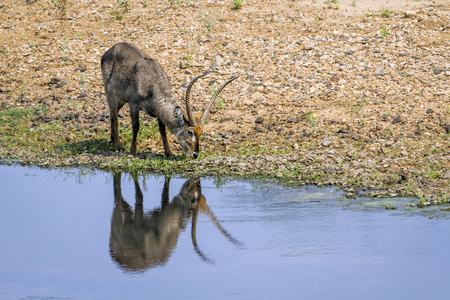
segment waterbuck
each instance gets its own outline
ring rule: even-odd
[[[110,109],[111,129],[111,138],[117,152],[123,149],[119,139],[118,126],[118,113],[125,103],[129,103],[133,134],[130,152],[136,156],[136,140],[139,129],[139,111],[141,110],[158,119],[159,131],[161,135],[166,156],[173,156],[166,135],[166,127],[174,134],[182,149],[193,158],[197,158],[199,154],[199,139],[203,132],[203,126],[206,119],[219,94],[225,86],[237,78],[237,76],[233,76],[218,89],[206,107],[201,118],[195,118],[193,114],[190,99],[190,91],[196,80],[208,74],[210,70],[192,79],[187,88],[185,96],[186,111],[185,113],[171,88],[168,77],[157,60],[153,59],[133,45],[128,43],[118,43],[105,52],[101,60],[101,67],[107,101]]]
[[[199,211],[209,216],[212,222],[217,228],[230,242],[239,247],[244,245],[235,238],[222,226],[217,218],[210,209],[202,192],[200,181],[190,179],[185,182],[177,196],[173,197],[171,202],[169,197],[171,177],[165,178],[161,199],[161,205],[153,210],[144,211],[144,197],[136,175],[132,176],[135,188],[135,200],[134,209],[122,196],[122,178],[121,173],[117,173],[113,175],[114,197],[114,207],[111,220],[110,249],[110,255],[125,272],[141,272],[147,269],[166,264],[169,260],[181,234],[187,226],[187,222],[191,219],[191,237],[194,250],[205,263],[215,263],[212,259],[202,251],[197,242],[196,229]]]

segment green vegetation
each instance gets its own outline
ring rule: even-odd
[[[130,5],[132,0],[116,0],[116,4],[119,9],[120,10],[112,11],[109,13],[113,16],[113,20],[119,21],[123,19],[123,15],[128,12],[128,9]]]
[[[312,114],[311,112],[310,112],[305,115],[309,115],[308,120],[308,121],[311,125],[313,129],[314,132],[317,128],[319,120],[318,116],[316,114]]]
[[[186,65],[189,67],[192,66],[192,59],[195,53],[195,47],[191,44],[189,45],[190,53],[186,54],[185,57],[186,61]]]
[[[174,9],[178,9],[180,7],[186,8],[189,7],[194,7],[195,5],[194,1],[192,0],[186,0],[188,1],[182,0],[169,0],[169,3],[170,7]]]
[[[389,35],[388,30],[387,32],[386,26],[387,25],[383,24],[381,29],[380,30],[380,35],[383,37],[385,37]]]
[[[86,90],[86,72],[82,72],[81,75],[80,84],[81,82],[82,88],[82,92],[84,93]]]
[[[66,9],[69,1],[67,0],[51,0],[51,4],[58,10],[59,16],[62,19],[66,18],[67,14],[67,13]]]
[[[122,8],[124,13],[127,13],[132,0],[116,0],[116,3],[119,8]]]
[[[234,0],[233,3],[233,7],[231,8],[238,10],[236,9],[240,9],[242,6],[244,2],[243,0]]]
[[[70,41],[67,34],[66,33],[62,39],[61,38],[60,44],[60,48],[62,52],[63,55],[65,55],[65,53],[69,47],[70,43]]]
[[[385,18],[389,18],[394,12],[393,10],[389,10],[389,9],[382,8],[380,14],[381,17]]]
[[[110,13],[113,17],[114,20],[119,21],[123,19],[123,15],[122,12],[116,11],[111,11]]]
[[[340,4],[342,4],[337,0],[329,0],[324,3],[328,3],[328,8],[330,9],[334,9],[336,10],[340,8]]]
[[[201,11],[199,17],[200,15],[200,18],[204,19],[204,27],[206,28],[206,32],[209,37],[211,38],[212,36],[213,30],[215,26],[215,21],[214,16],[215,18],[215,12],[211,12],[207,13]]]

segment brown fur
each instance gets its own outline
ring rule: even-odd
[[[117,151],[122,150],[118,130],[118,112],[125,104],[129,103],[133,135],[130,152],[136,155],[136,141],[139,130],[139,111],[143,111],[158,119],[159,130],[161,135],[166,156],[172,156],[166,133],[166,127],[175,135],[182,149],[194,158],[198,158],[199,140],[202,130],[199,126],[193,127],[171,89],[169,78],[156,60],[150,57],[135,46],[127,43],[118,43],[105,52],[101,60],[101,67],[107,101],[110,109],[111,125],[111,138]],[[191,138],[195,135],[195,140]]]

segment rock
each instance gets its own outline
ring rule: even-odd
[[[220,119],[219,123],[222,123],[230,121],[234,121],[236,119],[232,117],[225,117],[221,119]]]
[[[353,199],[356,198],[356,194],[351,192],[347,192],[349,193],[345,193],[344,196],[349,199]]]
[[[186,69],[187,67],[187,63],[183,61],[180,61],[180,63],[179,68],[182,69]]]
[[[387,141],[385,144],[386,147],[389,147],[393,145],[394,144],[396,143],[393,141]]]
[[[354,51],[346,51],[345,54],[348,55],[353,55]]]
[[[291,123],[298,123],[298,118],[296,117],[292,117],[294,118],[291,118],[286,122]]]
[[[431,108],[428,108],[426,111],[427,114],[431,114],[435,111]]]
[[[252,99],[256,101],[256,100],[263,99],[264,99],[264,97],[260,92],[256,92],[252,95]]]
[[[258,117],[255,119],[255,123],[259,124],[262,123],[263,123],[264,119],[263,117]]]
[[[326,174],[332,175],[336,175],[336,170],[334,168],[330,167],[331,168],[327,168],[325,171]]]
[[[213,71],[214,71],[217,66],[218,66],[217,62],[214,61],[210,66],[209,69]]]
[[[308,42],[304,44],[304,50],[310,50],[314,49],[315,45],[314,42]]]
[[[222,143],[224,146],[231,145],[231,141],[228,139],[224,139]]]
[[[450,124],[447,124],[445,128],[447,134],[449,134],[450,132]]]
[[[327,147],[330,146],[331,142],[331,140],[327,138],[324,138],[320,143],[320,145],[325,146],[323,147]]]
[[[422,129],[417,129],[415,132],[415,134],[420,135],[424,132]]]
[[[392,124],[400,123],[402,121],[400,116],[395,117],[392,121]]]
[[[338,82],[342,79],[338,76],[336,75],[335,74],[332,78],[333,81]]]
[[[80,63],[76,69],[73,71],[77,71],[84,72],[87,70],[87,67],[85,63]]]
[[[384,67],[379,67],[377,68],[376,68],[375,72],[376,74],[380,74],[384,71]]]
[[[405,13],[405,17],[407,18],[411,18],[415,16],[416,16],[416,12],[414,11],[406,11]]]
[[[57,84],[61,82],[63,80],[59,77],[53,77],[48,84],[51,85]]]
[[[432,67],[433,73],[434,75],[438,75],[442,72],[446,71],[446,69],[441,67]]]
[[[217,55],[215,59],[215,63],[219,66],[224,64],[224,62],[223,58],[219,55]]]

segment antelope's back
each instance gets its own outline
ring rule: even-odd
[[[169,78],[162,68],[157,60],[152,58],[135,46],[128,43],[118,43],[105,52],[101,59],[102,76],[106,89],[111,89],[118,93],[124,93],[131,85],[134,92],[141,96],[146,96],[150,94],[160,94],[166,96],[163,98],[170,98],[171,94]]]
[[[131,44],[127,43],[118,43],[105,52],[101,59],[102,76],[105,84],[109,83],[113,75],[116,77],[124,78],[132,78],[134,67],[140,60],[145,59],[151,59],[150,57],[135,46]]]

